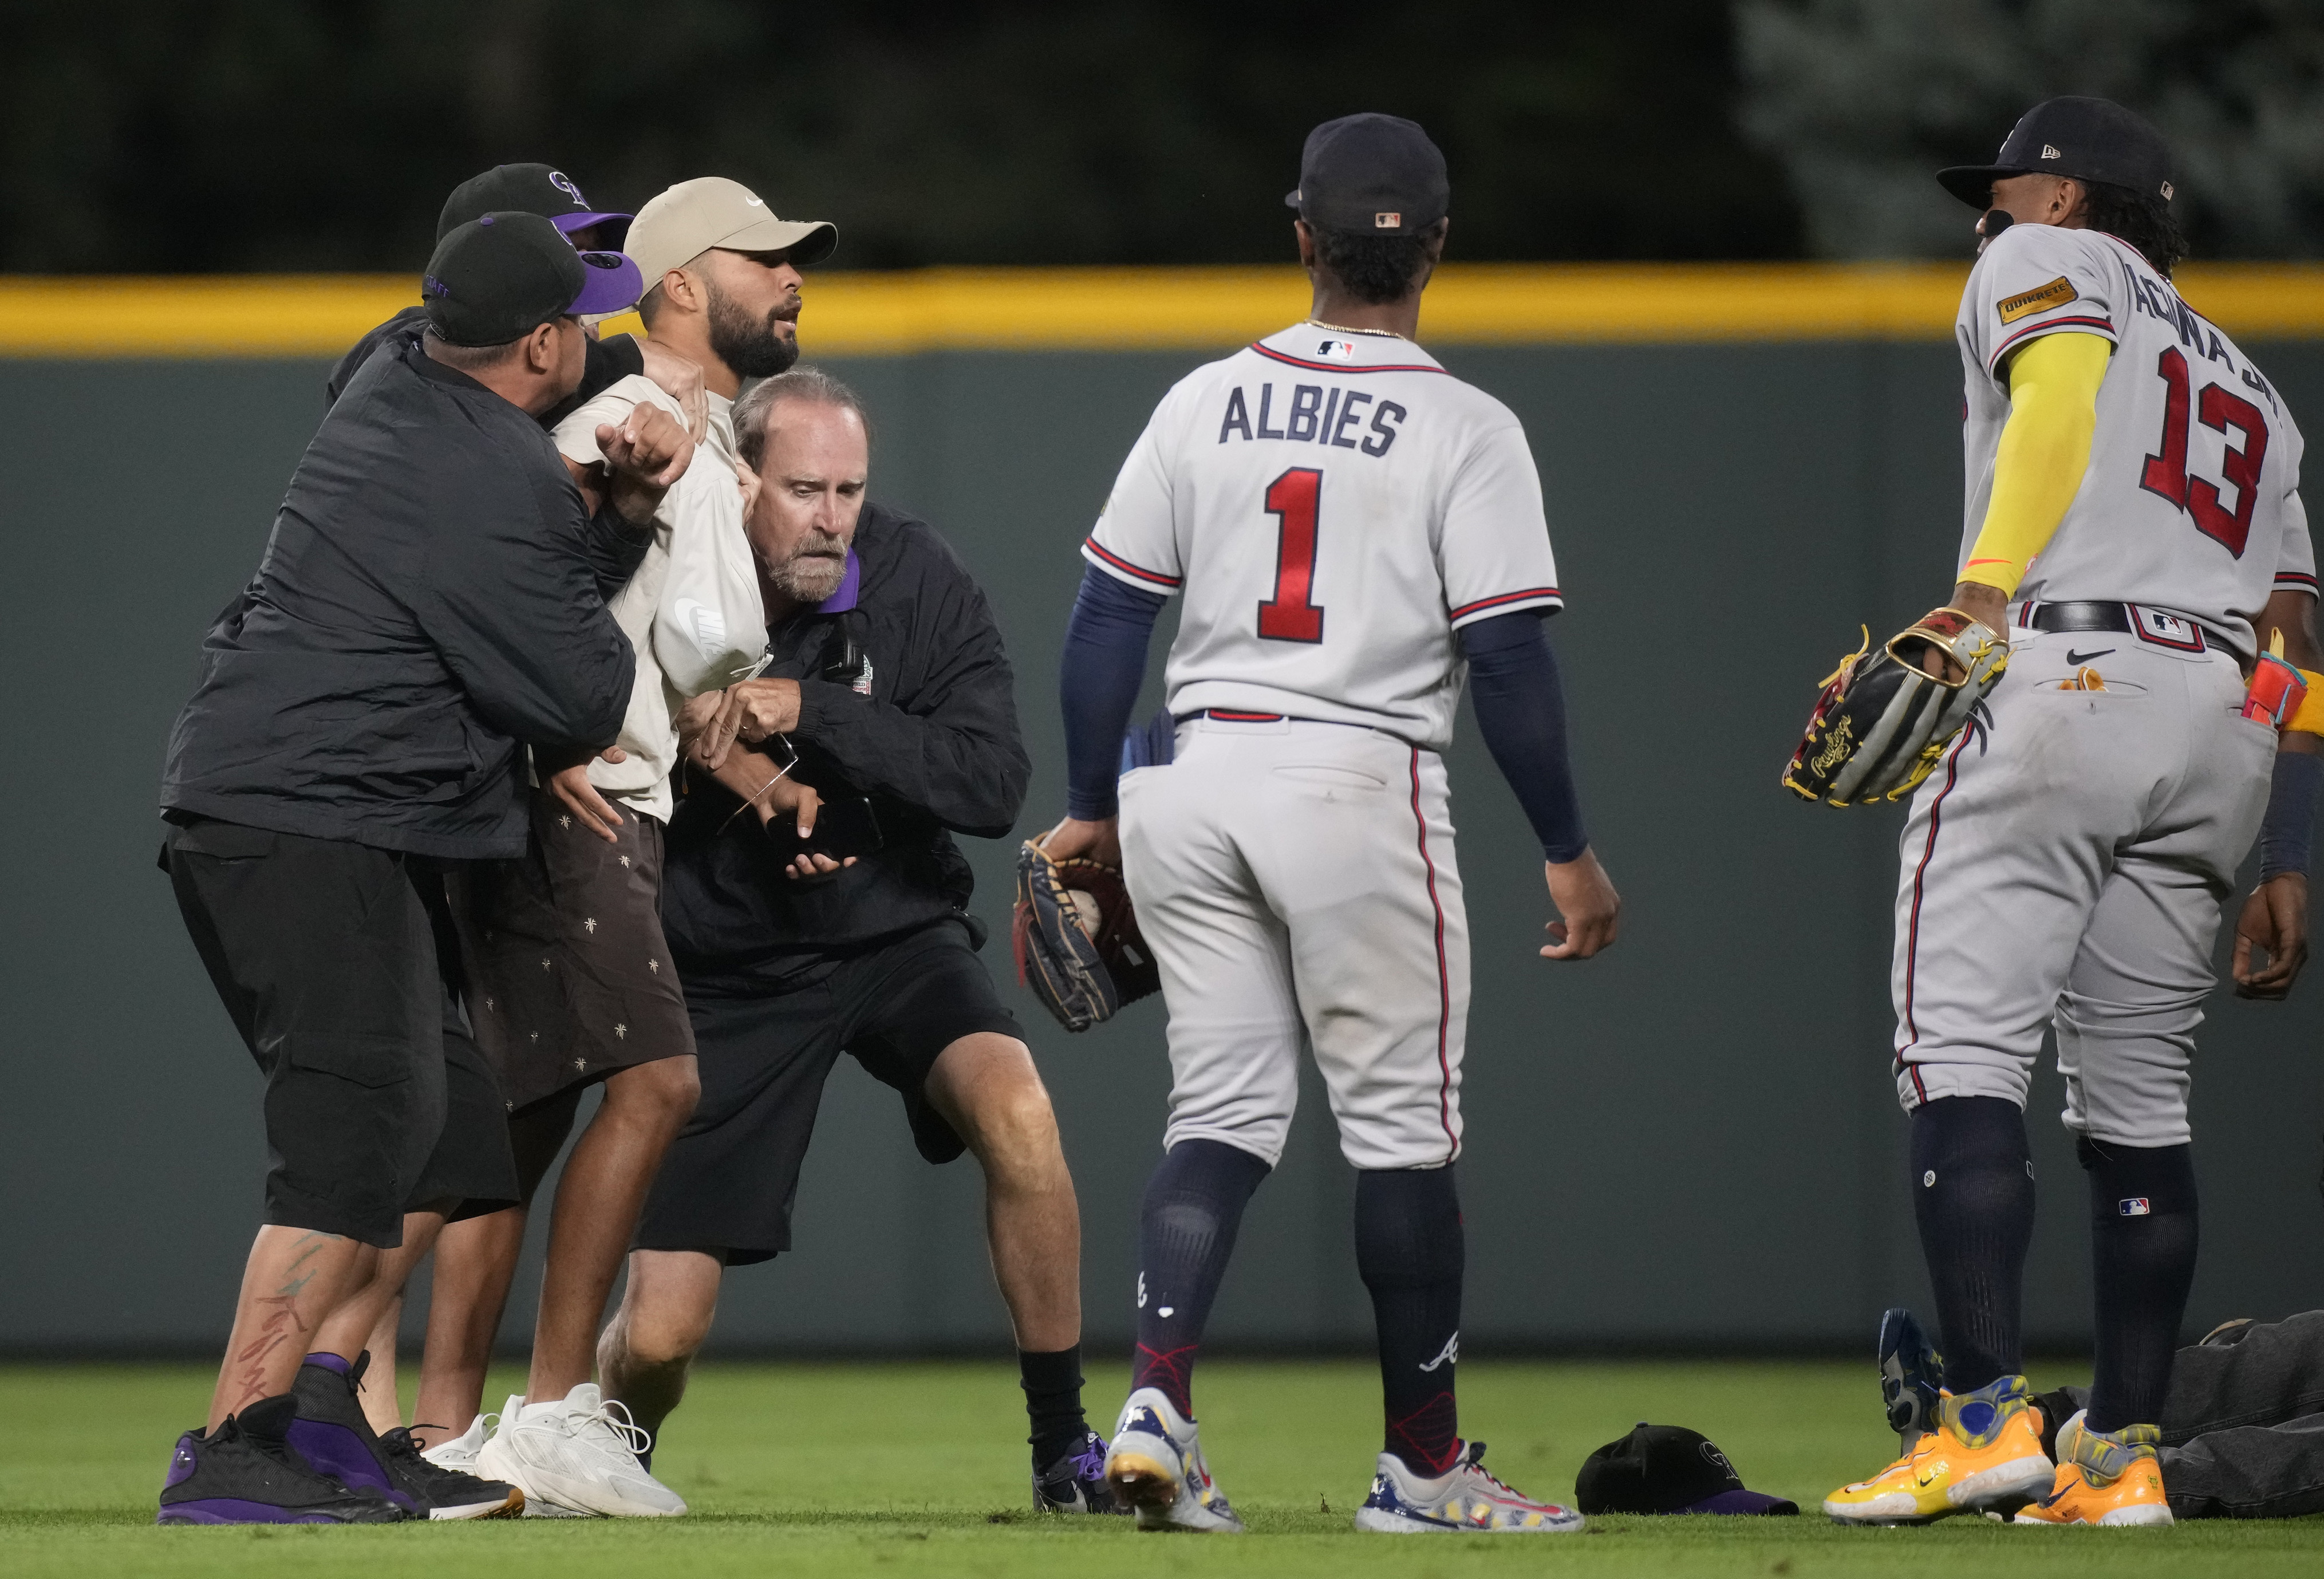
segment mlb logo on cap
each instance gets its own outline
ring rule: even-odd
[[[2151,1215],[2150,1199],[2144,1197],[2122,1198],[2118,1203],[2119,1214],[2127,1217]]]

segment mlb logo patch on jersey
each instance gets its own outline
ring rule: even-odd
[[[1314,354],[1321,359],[1341,361],[1352,360],[1356,348],[1353,343],[1346,340],[1328,338],[1319,342]]]
[[[2180,651],[2199,653],[2205,651],[2206,644],[2200,627],[2182,616],[2162,610],[2133,605],[2138,637],[2144,642]]]
[[[2149,1197],[2131,1197],[2119,1200],[2118,1205],[2119,1214],[2127,1217],[2144,1216],[2152,1214]]]
[[[2078,291],[2067,277],[2061,276],[2036,289],[2003,300],[1997,304],[2002,324],[2012,324],[2024,318],[2062,306],[2078,299]]]

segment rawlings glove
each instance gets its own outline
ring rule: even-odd
[[[1038,844],[1028,840],[1020,848],[1012,939],[1019,976],[1069,1032],[1079,1032],[1159,988],[1158,968],[1143,941],[1120,870],[1086,859],[1055,860]]]
[[[2006,636],[1958,609],[1936,609],[1873,653],[1868,640],[1824,681],[1812,716],[1781,781],[1801,798],[1842,807],[1877,798],[1895,801],[1908,794],[1927,777],[1949,743],[1970,720],[2006,669],[2009,650]]]

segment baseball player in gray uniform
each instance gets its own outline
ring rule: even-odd
[[[1947,189],[1987,213],[1956,328],[1966,375],[1967,510],[1955,609],[2009,644],[2006,673],[1915,793],[1902,841],[1893,974],[1896,1086],[1911,1119],[1912,1189],[1941,1323],[1946,1390],[1934,1430],[1882,1474],[1832,1492],[1825,1511],[1841,1522],[1921,1522],[1955,1512],[2018,1507],[2021,1523],[2169,1524],[2153,1444],[2197,1250],[2196,1204],[2188,1121],[2189,1070],[2220,913],[2278,783],[2279,820],[2303,832],[2314,805],[2317,737],[2294,716],[2299,683],[2272,648],[2312,670],[2314,562],[2297,486],[2301,439],[2280,396],[2246,356],[2176,294],[2166,147],[2145,121],[2103,99],[2059,98],[2022,118],[1992,166],[1942,171]],[[2035,1198],[2022,1109],[2045,1031],[2053,1035],[2091,1205],[2096,1276],[2097,1368],[2087,1410],[2056,1427],[2053,1464],[2022,1371],[2020,1292]],[[2287,869],[2266,884],[2243,929],[2273,956],[2264,971],[2238,964],[2247,986],[2279,993],[2304,954],[2305,878]]]
[[[1284,1150],[1303,1045],[1321,1070],[1357,1188],[1357,1257],[1379,1323],[1387,1435],[1358,1527],[1378,1531],[1568,1530],[1581,1516],[1519,1495],[1488,1473],[1460,1435],[1453,1395],[1464,1242],[1455,1181],[1469,955],[1443,752],[1466,675],[1483,734],[1542,840],[1549,896],[1561,914],[1545,956],[1583,958],[1613,941],[1618,900],[1582,834],[1565,752],[1563,702],[1542,620],[1562,604],[1536,469],[1520,425],[1504,405],[1456,379],[1414,343],[1421,292],[1443,245],[1449,192],[1443,156],[1415,124],[1360,115],[1318,127],[1302,156],[1296,235],[1315,288],[1313,317],[1191,374],[1167,394],[1129,457],[1090,539],[1065,661],[1070,817],[1044,841],[1052,855],[1120,860],[1167,1002],[1174,1085],[1164,1156],[1142,1211],[1136,1380],[1106,1460],[1108,1477],[1146,1527],[1234,1532],[1242,1528],[1204,1464],[1191,1403],[1191,1370],[1244,1205]],[[1121,776],[1116,771],[1155,615],[1173,591],[1185,601],[1167,679],[1175,760]]]

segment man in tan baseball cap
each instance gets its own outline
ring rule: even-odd
[[[711,175],[677,183],[645,204],[633,221],[625,244],[647,286],[638,310],[655,343],[704,365],[707,389],[732,401],[743,379],[769,376],[787,370],[798,358],[796,322],[800,309],[801,269],[825,261],[836,246],[837,230],[826,221],[781,220],[760,197],[737,181]]]

